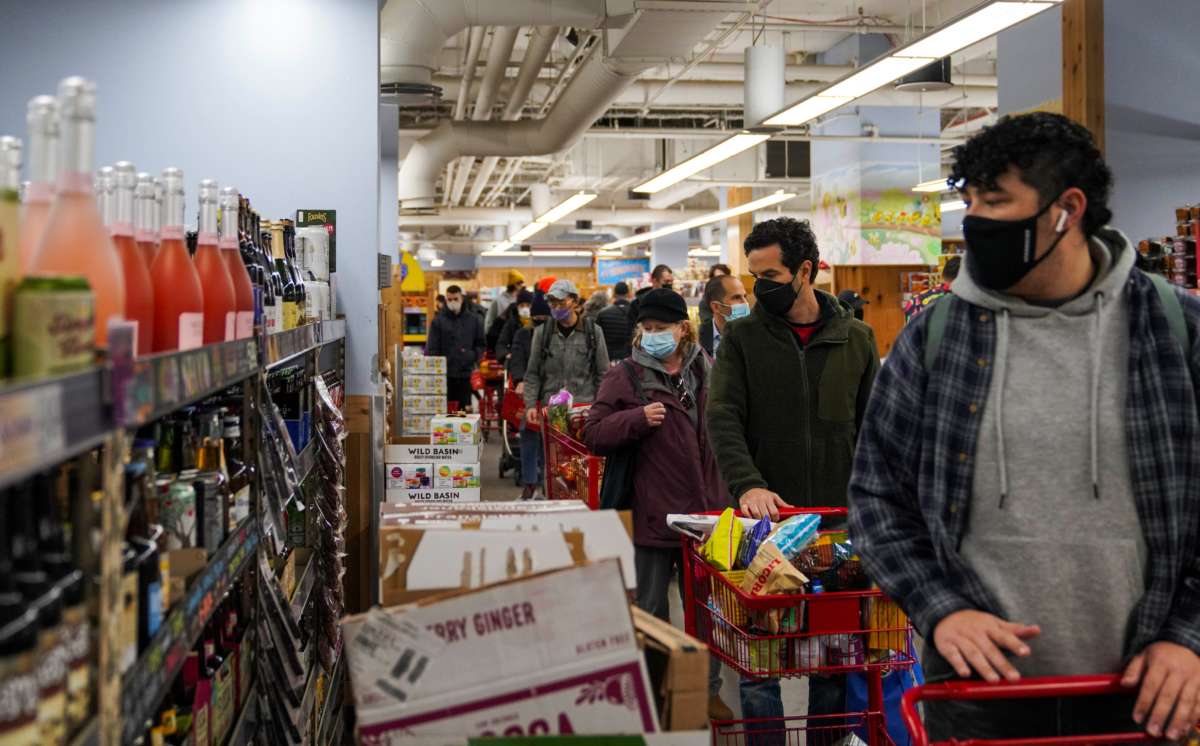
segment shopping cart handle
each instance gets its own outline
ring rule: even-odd
[[[983,700],[1091,696],[1125,693],[1131,690],[1121,685],[1121,675],[1098,675],[1027,678],[1014,682],[1005,681],[993,683],[971,680],[958,680],[941,683],[920,685],[907,690],[903,695],[901,713],[905,725],[912,737],[912,746],[929,746],[928,736],[916,708],[919,701]],[[1124,734],[1123,742],[1142,740],[1132,734]],[[965,741],[955,741],[959,744],[969,743]]]

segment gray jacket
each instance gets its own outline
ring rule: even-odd
[[[564,388],[571,392],[576,403],[589,403],[594,400],[602,379],[609,367],[609,359],[603,334],[593,321],[581,318],[569,335],[564,336],[553,320],[547,321],[534,331],[525,379],[524,399],[526,408],[533,408]],[[553,334],[547,344],[544,334]]]

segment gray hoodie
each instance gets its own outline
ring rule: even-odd
[[[977,286],[967,265],[951,287],[955,296],[995,313],[997,336],[992,382],[983,410],[974,464],[970,516],[961,551],[964,559],[994,593],[1009,621],[1040,625],[1043,633],[1031,642],[1032,655],[1015,663],[1024,676],[1108,673],[1120,671],[1125,636],[1131,613],[1145,590],[1146,552],[1131,483],[1124,413],[1127,388],[1130,321],[1125,286],[1134,264],[1134,249],[1121,233],[1107,228],[1092,239],[1091,250],[1098,272],[1085,293],[1055,308],[1040,306]]]

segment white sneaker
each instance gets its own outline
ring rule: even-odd
[[[532,499],[538,501],[547,500],[547,497],[544,492],[540,486],[535,489]]]

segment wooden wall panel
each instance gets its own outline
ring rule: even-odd
[[[348,434],[344,445],[347,459],[346,480],[346,508],[347,512],[346,545],[345,605],[347,614],[367,611],[371,600],[370,577],[371,549],[370,524],[371,512],[374,508],[371,489],[370,396],[347,396],[345,408]]]
[[[920,268],[912,266],[843,266],[834,266],[834,293],[849,289],[857,290],[869,303],[864,309],[863,320],[873,328],[881,357],[886,356],[904,325],[901,274]]]
[[[1066,0],[1062,4],[1062,63],[1063,113],[1087,127],[1092,133],[1102,154],[1105,147],[1104,43],[1104,23],[1103,0]]]

